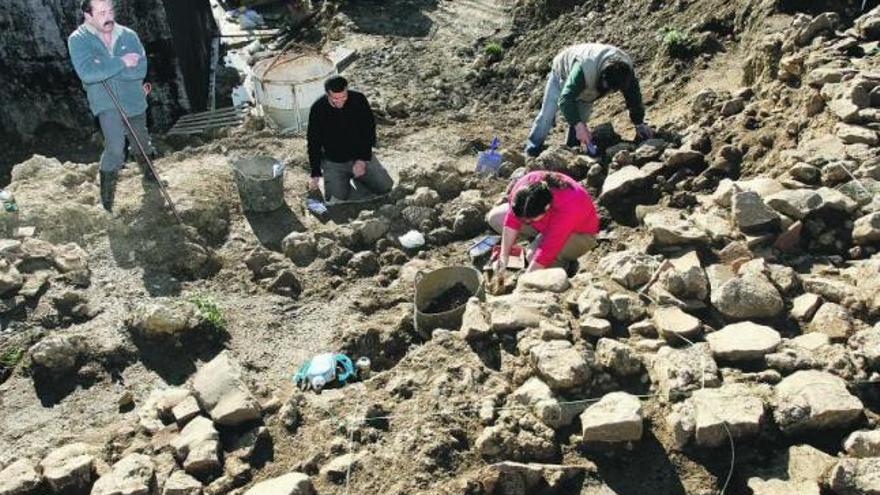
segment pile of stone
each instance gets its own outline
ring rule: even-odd
[[[223,352],[198,370],[188,388],[167,388],[154,391],[137,412],[138,424],[107,448],[86,443],[72,443],[53,450],[40,460],[20,458],[0,470],[0,493],[8,495],[25,495],[41,493],[90,493],[95,495],[150,494],[182,494],[191,495],[227,493],[248,483],[253,475],[253,467],[272,445],[267,427],[262,424],[264,415],[277,410],[277,405],[259,403],[243,379],[241,369],[228,352]],[[311,495],[314,491],[307,475],[293,472],[256,484],[245,493],[252,495],[286,494]]]
[[[94,313],[81,289],[89,287],[91,279],[87,253],[75,243],[57,245],[31,237],[20,239],[0,239],[0,316],[25,320],[29,311],[38,313],[43,324],[48,327],[85,321],[93,317]]]

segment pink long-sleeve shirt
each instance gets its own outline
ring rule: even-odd
[[[599,219],[591,196],[580,184],[564,174],[552,173],[569,187],[555,189],[551,187],[552,201],[546,215],[538,221],[531,222],[530,226],[543,235],[534,253],[533,260],[544,267],[552,264],[572,233],[581,233],[596,234],[599,229]],[[511,206],[516,193],[522,188],[534,182],[540,182],[548,172],[534,171],[525,175],[516,182],[510,190],[508,200]],[[514,214],[511,207],[504,218],[504,226],[517,230],[521,229],[524,222]]]

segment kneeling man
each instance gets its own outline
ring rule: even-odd
[[[362,93],[348,90],[348,80],[338,75],[325,81],[325,94],[311,106],[307,133],[308,151],[311,170],[310,188],[317,191],[322,175],[324,179],[325,199],[330,203],[348,200],[351,193],[351,180],[353,179],[358,188],[363,187],[375,195],[384,194],[390,191],[394,182],[373,154],[372,149],[376,141],[376,128],[374,114],[366,98]]]

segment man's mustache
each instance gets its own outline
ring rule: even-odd
[[[104,26],[110,26],[114,24],[114,21],[108,21],[104,23]]]

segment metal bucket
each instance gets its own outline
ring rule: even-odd
[[[324,55],[312,53],[284,53],[280,56],[260,61],[253,67],[256,100],[268,118],[281,130],[296,130],[306,128],[311,106],[316,100],[324,95],[324,81],[337,73],[335,64]]]
[[[437,328],[442,328],[450,330],[458,330],[461,324],[466,304],[462,304],[445,312],[435,313],[425,313],[424,311],[435,298],[458,283],[462,283],[466,287],[473,297],[484,298],[484,290],[480,274],[475,268],[464,266],[454,266],[439,269],[426,273],[420,272],[416,274],[414,296],[415,328],[419,333],[426,334]]]
[[[280,162],[274,158],[266,156],[236,158],[232,160],[235,181],[238,187],[243,210],[247,212],[267,212],[274,211],[281,207],[284,203],[283,172],[284,168]]]

